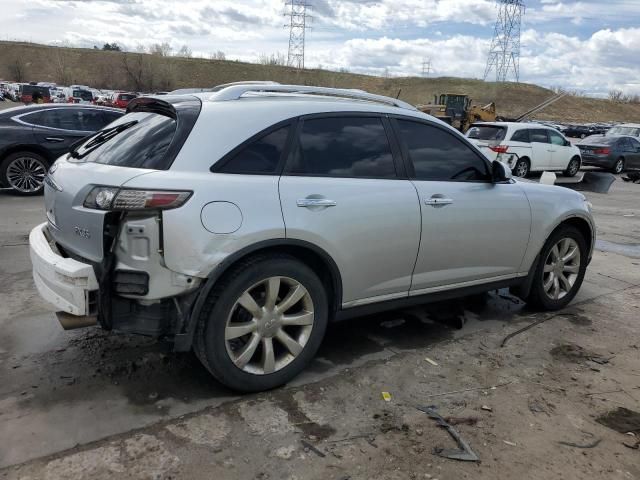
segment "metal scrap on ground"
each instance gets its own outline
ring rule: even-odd
[[[480,459],[466,442],[454,428],[441,416],[436,412],[436,407],[432,406],[427,407],[416,407],[421,411],[427,414],[430,418],[435,420],[439,426],[447,430],[457,443],[460,449],[443,449],[438,447],[434,448],[434,454],[446,458],[463,461],[471,461],[478,462]]]

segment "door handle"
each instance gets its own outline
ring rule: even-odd
[[[329,199],[319,198],[306,198],[302,199],[297,199],[297,206],[306,208],[311,207],[332,207],[338,204],[334,201]]]
[[[449,198],[439,197],[430,197],[432,198],[425,199],[424,202],[427,205],[434,206],[432,207],[442,206],[446,205],[453,204],[453,200]]]
[[[55,137],[45,137],[45,140],[56,143],[64,142],[64,140],[63,138]]]

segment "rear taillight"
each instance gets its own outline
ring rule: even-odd
[[[594,152],[595,154],[604,155],[609,155],[611,152],[610,148],[598,148],[600,149],[595,149]]]
[[[192,191],[176,191],[132,189],[124,188],[120,189],[112,187],[94,187],[85,198],[84,207],[94,209],[114,211],[166,210],[177,208],[185,204],[192,194]]]
[[[501,153],[502,154],[507,153],[508,147],[509,146],[503,145],[497,145],[495,146],[490,146],[489,148],[493,151],[497,153]]]

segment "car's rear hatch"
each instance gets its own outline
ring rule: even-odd
[[[96,134],[87,138],[53,165],[45,181],[45,203],[50,232],[55,241],[66,251],[93,262],[101,262],[113,232],[105,229],[107,219],[113,217],[112,212],[84,207],[85,199],[95,186],[120,187],[133,178],[155,171],[169,169],[189,134],[198,116],[201,105],[197,98],[188,96],[176,97],[165,97],[161,100],[148,97],[132,101],[125,115]]]
[[[467,133],[467,138],[479,148],[484,154],[490,158],[496,157],[496,152],[492,148],[497,146],[505,139],[507,132],[507,127],[503,125],[487,124],[478,123],[480,124],[473,124]]]

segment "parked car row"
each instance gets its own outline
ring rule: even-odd
[[[17,102],[21,102],[25,104],[36,103],[59,103],[92,104],[121,108],[125,109],[131,100],[139,96],[137,92],[130,92],[107,90],[98,90],[85,85],[59,86],[51,82],[28,83],[0,82],[0,95],[4,98]]]
[[[467,137],[480,148],[488,158],[506,163],[518,177],[527,177],[531,172],[558,171],[569,177],[576,175],[582,165],[602,167],[618,174],[629,168],[640,168],[640,125],[632,124],[624,124],[616,126],[604,133],[584,137],[578,144],[574,145],[554,127],[547,124],[535,123],[486,122],[474,124],[467,133]]]

